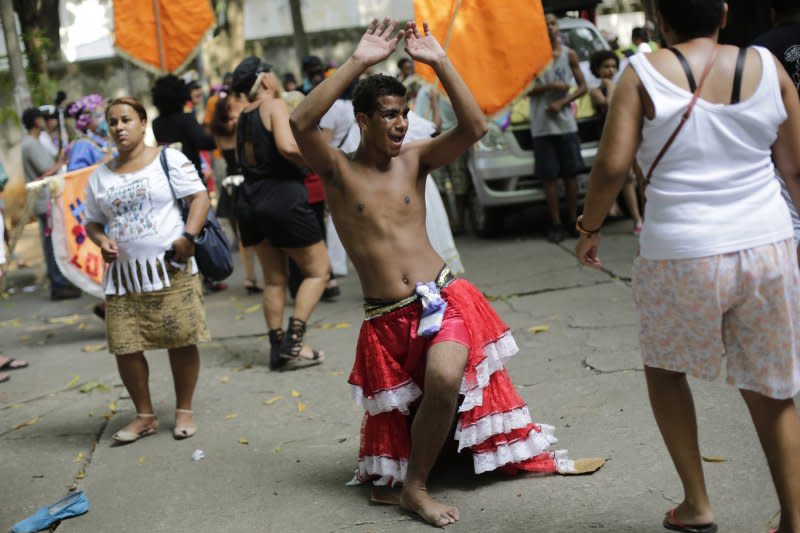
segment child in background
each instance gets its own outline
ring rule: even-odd
[[[590,59],[590,67],[592,74],[600,80],[600,85],[590,90],[590,96],[595,109],[605,117],[616,87],[616,77],[619,70],[620,59],[615,53],[609,50],[603,50],[592,55]],[[628,173],[628,177],[623,188],[623,196],[630,215],[634,222],[633,234],[640,235],[643,223],[639,208],[639,203],[636,187],[636,174],[632,168]],[[619,209],[615,203],[609,215],[613,215],[615,210]]]

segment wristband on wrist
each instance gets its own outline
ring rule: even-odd
[[[184,237],[191,242],[191,243],[196,244],[196,242],[197,236],[187,231],[184,231],[182,235]]]
[[[582,235],[586,236],[587,238],[591,238],[599,234],[601,228],[599,227],[593,230],[589,230],[584,227],[582,223],[583,219],[583,215],[579,215],[576,221],[576,230]]]

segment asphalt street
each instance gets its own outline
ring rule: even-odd
[[[13,372],[11,381],[0,385],[0,530],[7,531],[12,524],[77,487],[87,493],[90,513],[62,523],[58,532],[386,532],[429,531],[430,527],[394,507],[369,504],[366,488],[345,486],[354,472],[362,411],[351,401],[347,380],[361,317],[360,290],[354,273],[342,280],[343,296],[335,303],[321,303],[312,318],[306,340],[328,353],[323,365],[294,372],[270,372],[266,365],[268,344],[258,296],[246,295],[239,270],[230,281],[231,289],[207,297],[207,310],[214,341],[201,347],[202,369],[194,406],[200,430],[191,440],[174,441],[171,434],[175,406],[166,352],[150,353],[152,391],[162,430],[129,446],[113,447],[110,436],[128,422],[135,412],[118,376],[113,356],[105,350],[104,324],[91,314],[92,298],[50,303],[46,289],[33,285],[35,269],[11,272],[13,293],[0,299],[0,353],[30,361],[30,368]],[[639,353],[629,275],[637,244],[627,221],[613,223],[603,236],[601,255],[605,271],[582,269],[572,255],[574,240],[555,245],[523,233],[497,240],[457,239],[468,278],[484,292],[512,329],[522,351],[509,362],[509,370],[535,421],[556,425],[559,449],[568,449],[571,457],[607,457],[607,465],[593,476],[507,477],[494,474],[473,476],[469,462],[443,465],[434,472],[431,488],[434,495],[461,508],[461,521],[448,529],[460,532],[508,531],[545,532],[661,532],[662,514],[681,500],[681,489],[649,409]],[[738,392],[720,382],[693,382],[706,470],[720,531],[760,533],[777,524],[778,503],[758,441]],[[199,448],[206,457],[196,461],[191,456]]]

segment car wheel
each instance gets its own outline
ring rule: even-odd
[[[468,213],[471,229],[478,236],[484,238],[492,237],[498,234],[502,228],[503,222],[502,212],[497,208],[488,208],[481,205],[477,195],[473,189],[468,196]]]

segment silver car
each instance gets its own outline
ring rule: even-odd
[[[545,195],[540,180],[533,176],[534,160],[529,122],[513,124],[504,131],[491,120],[489,131],[470,151],[468,164],[472,185],[467,201],[470,221],[473,229],[479,236],[492,236],[502,228],[503,219],[513,206],[522,206],[545,202]],[[581,67],[589,87],[595,87],[599,82],[590,72],[589,59],[594,52],[609,48],[608,44],[591,22],[582,19],[562,18],[559,22],[562,42],[577,53]],[[578,177],[579,194],[584,195],[590,167],[594,161],[602,129],[602,119],[598,115],[578,120],[582,156],[587,167]]]

